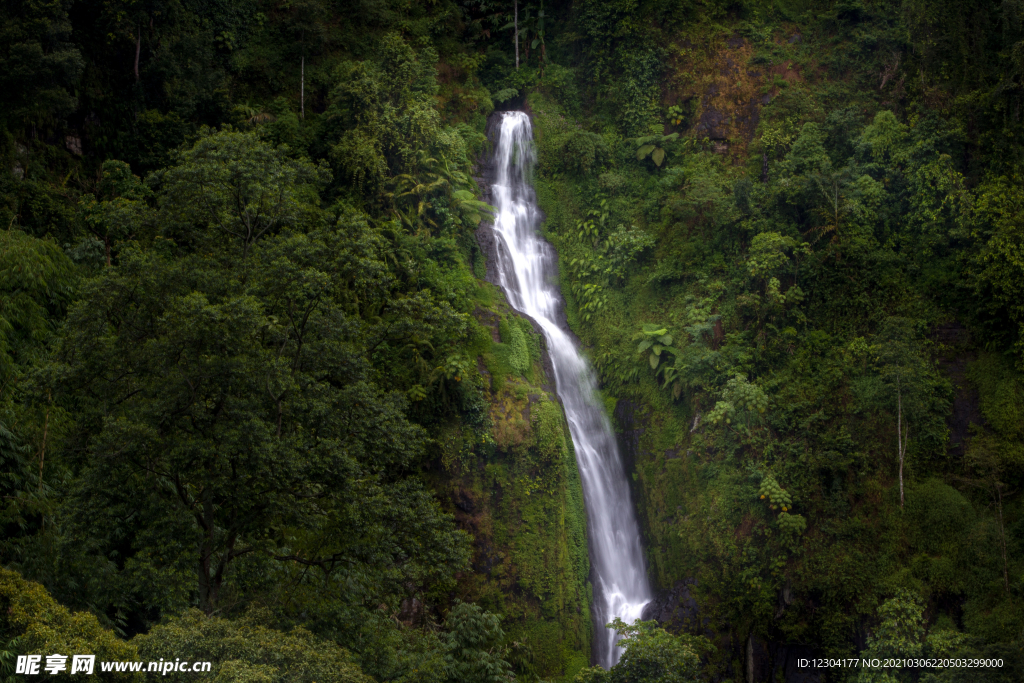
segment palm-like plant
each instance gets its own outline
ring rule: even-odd
[[[814,227],[810,231],[817,234],[816,242],[826,235],[830,235],[829,244],[830,248],[837,246],[842,235],[841,227],[848,217],[849,209],[849,204],[843,191],[847,182],[844,171],[837,173],[817,173],[812,176],[816,186],[824,202],[818,207],[812,211],[822,219],[821,224]]]
[[[393,190],[384,195],[394,202],[394,213],[412,230],[414,218],[421,220],[436,228],[436,223],[431,218],[429,212],[433,207],[430,197],[439,190],[447,189],[450,185],[447,180],[433,171],[428,164],[426,169],[419,174],[401,174],[391,179]],[[424,161],[436,163],[435,159],[429,158]]]
[[[255,126],[276,120],[274,116],[268,112],[264,111],[261,107],[254,107],[249,104],[244,104],[236,106],[236,111],[242,114],[246,121],[250,124]]]
[[[429,215],[434,206],[432,199],[442,194],[448,197],[452,206],[460,212],[470,223],[479,223],[483,218],[483,214],[495,211],[494,207],[475,198],[471,179],[442,156],[440,160],[420,151],[416,172],[397,175],[390,180],[391,191],[384,195],[394,203],[393,211],[408,228],[413,229],[414,220],[420,220],[435,228],[437,224]]]

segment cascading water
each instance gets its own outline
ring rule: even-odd
[[[615,632],[603,627],[617,616],[629,624],[640,617],[642,609],[652,598],[646,574],[638,526],[625,473],[608,417],[596,395],[596,377],[567,331],[558,323],[562,300],[555,281],[556,259],[553,248],[536,233],[539,214],[529,176],[535,161],[530,118],[523,112],[513,111],[502,114],[500,134],[494,160],[495,175],[491,199],[497,209],[493,229],[498,236],[497,267],[499,281],[514,308],[535,320],[543,329],[554,370],[557,391],[568,420],[582,482],[587,518],[594,596],[592,609],[597,627],[594,641],[595,661],[608,669],[618,661],[620,653]]]

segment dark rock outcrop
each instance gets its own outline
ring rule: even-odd
[[[645,620],[655,620],[663,627],[674,632],[685,630],[691,632],[699,628],[699,608],[696,600],[691,594],[691,587],[696,585],[696,579],[687,579],[676,583],[670,591],[657,597],[644,608],[641,618]]]
[[[727,130],[725,126],[730,123],[730,119],[723,113],[713,108],[707,108],[701,115],[695,129],[698,135],[705,136],[713,140],[724,140],[727,136]]]

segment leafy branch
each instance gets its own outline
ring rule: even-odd
[[[636,152],[636,157],[639,162],[649,157],[659,169],[665,159],[667,153],[664,145],[679,139],[679,133],[672,133],[668,135],[645,136],[633,139],[633,142],[638,145]]]

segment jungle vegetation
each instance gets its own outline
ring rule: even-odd
[[[17,654],[62,652],[110,659],[209,658],[217,681],[513,681],[785,681],[793,656],[1000,658],[1002,668],[821,671],[823,681],[1020,681],[1024,670],[1024,1],[934,0],[9,0],[0,7],[0,676],[9,679]],[[568,320],[599,372],[604,400],[624,443],[661,622],[615,623],[628,647],[612,671],[590,667],[591,595],[582,494],[564,418],[544,368],[542,339],[489,282],[476,231],[489,214],[477,177],[490,152],[487,117],[509,107],[531,113],[540,157],[535,180],[547,237],[557,249]]]

